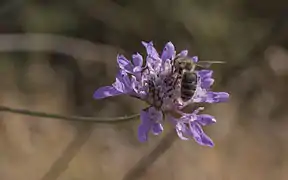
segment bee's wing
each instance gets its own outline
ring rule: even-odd
[[[223,64],[227,62],[221,61],[199,61],[198,63],[197,61],[197,66],[204,68],[208,68],[213,64]]]

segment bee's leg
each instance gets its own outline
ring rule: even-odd
[[[179,74],[177,74],[176,77],[172,77],[174,78],[173,87],[176,88],[177,84],[177,82],[181,79],[181,75]]]
[[[175,70],[175,65],[174,60],[171,60],[170,62],[171,68],[171,72],[169,73],[173,74]]]

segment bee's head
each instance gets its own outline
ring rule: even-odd
[[[176,59],[175,60],[175,68],[181,71],[185,69],[188,70],[192,70],[194,68],[194,64],[191,59],[187,58],[178,58]]]

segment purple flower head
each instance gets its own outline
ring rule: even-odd
[[[174,62],[176,56],[184,57],[188,57],[188,50],[183,50],[176,54],[175,46],[171,42],[167,42],[160,55],[159,55],[152,42],[142,42],[142,43],[146,50],[147,53],[145,65],[144,63],[142,55],[136,52],[129,61],[122,55],[118,55],[117,58],[119,69],[115,82],[110,86],[105,86],[98,89],[94,94],[94,99],[100,99],[125,94],[139,99],[149,104],[149,107],[142,110],[140,115],[141,123],[138,129],[138,140],[142,142],[147,141],[149,132],[155,135],[159,135],[163,130],[163,114],[167,114],[175,128],[178,135],[181,139],[186,140],[192,137],[197,142],[202,145],[209,146],[213,146],[212,140],[206,135],[202,129],[203,126],[217,122],[211,115],[197,115],[199,109],[190,114],[181,112],[182,108],[192,103],[215,103],[226,102],[229,98],[229,94],[225,92],[214,92],[210,90],[214,82],[212,70],[195,70],[197,76],[196,89],[191,99],[184,103],[181,99],[181,81],[179,72],[175,71]],[[169,112],[176,112],[182,116],[177,119],[169,116]],[[196,64],[198,61],[198,56],[192,56],[191,60]]]

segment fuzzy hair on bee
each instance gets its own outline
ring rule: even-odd
[[[180,94],[182,101],[186,102],[192,98],[196,90],[197,86],[197,75],[195,72],[195,68],[196,68],[195,64],[191,59],[184,57],[179,57],[174,59],[174,73],[176,73],[178,82],[180,82]]]
[[[193,96],[194,95],[197,88],[198,80],[199,79],[197,74],[195,70],[197,66],[203,68],[208,68],[213,64],[217,64],[215,63],[221,64],[226,62],[220,61],[206,61],[194,62],[192,58],[186,57],[181,57],[177,56],[173,61],[173,68],[174,68],[173,72],[177,74],[177,78],[180,83],[180,90],[181,98],[183,102],[189,101]]]

